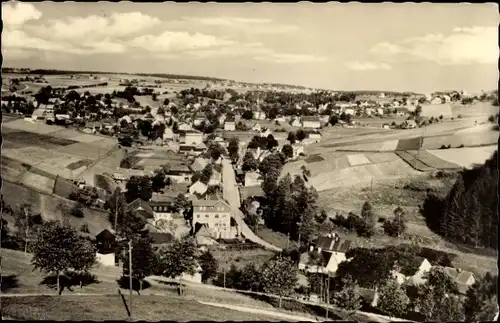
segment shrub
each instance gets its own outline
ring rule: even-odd
[[[495,117],[492,115],[490,115],[490,117],[488,119],[489,122],[494,122],[495,121]]]
[[[457,119],[458,117],[459,119],[462,118],[462,115],[458,115]]]
[[[80,203],[76,203],[71,209],[70,214],[78,218],[83,218],[84,216],[83,207]]]
[[[464,146],[464,144],[462,144],[457,147],[459,148],[463,148]]]

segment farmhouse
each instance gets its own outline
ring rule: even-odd
[[[150,206],[148,202],[146,202],[139,198],[138,198],[127,205],[126,210],[132,212],[145,218],[146,219],[154,219],[154,212]]]
[[[195,146],[201,144],[203,140],[203,135],[201,132],[195,131],[185,131],[183,136],[181,137],[185,140],[183,140],[186,145],[190,145]]]
[[[311,245],[309,251],[301,255],[299,265],[299,270],[310,272],[329,273],[334,273],[337,271],[339,263],[347,260],[346,255],[351,243],[349,240],[341,241],[340,237],[334,233],[326,236],[319,237],[315,243]],[[323,258],[326,265],[323,267],[315,265],[309,265],[309,252],[318,252]]]
[[[236,230],[231,230],[231,208],[223,199],[213,200],[201,200],[195,199],[193,202],[193,218],[192,226],[195,231],[202,225],[206,224],[208,229],[212,229],[215,234],[215,238],[230,239],[235,237]]]
[[[347,115],[349,115],[354,116],[355,114],[355,113],[354,109],[345,109],[344,113]]]
[[[457,283],[458,289],[461,294],[466,294],[467,290],[475,283],[476,279],[475,275],[471,272],[467,271],[465,271],[459,268],[445,267],[444,269],[447,274]]]
[[[259,173],[255,172],[248,172],[245,174],[244,183],[245,187],[258,186],[260,186],[262,182],[262,177]]]
[[[208,163],[206,159],[201,157],[197,157],[199,158],[196,158],[191,166],[191,169],[196,172],[200,172],[205,168]]]
[[[295,118],[291,123],[291,126],[294,127],[301,127],[302,125],[302,124],[299,118]]]
[[[163,194],[153,194],[151,201],[149,203],[154,213],[154,221],[163,220],[172,220],[172,212],[170,212],[171,203],[172,203],[175,197]]]
[[[198,113],[194,116],[193,121],[193,125],[196,126],[200,125],[206,120],[206,116],[202,113]]]
[[[227,131],[234,131],[236,130],[236,126],[235,121],[226,121],[224,124],[224,130]]]
[[[321,126],[319,118],[316,116],[303,116],[302,119],[302,126],[305,128],[319,129]]]
[[[205,184],[199,181],[197,181],[189,187],[189,193],[192,195],[196,194],[195,193],[201,196],[202,196],[207,192],[208,188],[209,187]]]
[[[172,164],[166,173],[166,176],[170,177],[173,181],[180,183],[190,182],[193,173],[192,171],[187,165],[183,164],[175,163],[177,164]]]
[[[262,111],[254,111],[253,114],[253,119],[260,120],[265,120],[266,118],[266,116],[264,112]]]
[[[406,116],[409,112],[408,108],[404,107],[399,107],[395,108],[396,111],[396,115],[399,116]]]

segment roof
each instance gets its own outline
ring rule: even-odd
[[[258,181],[258,180],[262,179],[262,175],[260,173],[256,172],[247,172],[245,175],[245,180],[253,180]]]
[[[351,240],[345,240],[337,239],[333,237],[322,236],[317,239],[316,243],[316,247],[326,251],[339,252],[341,252],[345,253],[349,248],[351,244]]]
[[[320,121],[318,116],[303,116],[302,119],[302,121],[309,121],[318,122]]]
[[[196,193],[203,194],[207,191],[208,187],[207,185],[199,181],[198,181],[191,185],[189,189],[193,188],[196,192]]]
[[[444,271],[453,279],[459,284],[466,284],[466,283],[471,277],[475,278],[473,273],[468,271],[465,271],[450,267],[444,267]]]
[[[169,166],[171,167],[170,168],[168,173],[167,171],[167,174],[171,172],[181,172],[190,173],[192,172],[190,168],[187,165],[183,164],[173,164]]]
[[[115,236],[110,230],[106,229],[105,229],[100,232],[100,233],[96,235],[96,239],[100,240],[104,240],[113,241],[115,240]]]
[[[165,244],[173,242],[175,240],[174,236],[170,233],[164,232],[149,232],[149,234],[153,241],[152,243],[155,244]]]
[[[154,212],[150,206],[149,203],[139,198],[138,198],[127,205],[127,211],[133,211],[138,212],[142,215],[146,217],[154,217]]]
[[[395,107],[396,111],[401,112],[408,112],[409,110],[408,108],[404,107],[396,107],[396,109]]]
[[[250,197],[256,197],[265,196],[265,194],[260,185],[256,185],[258,186],[243,187],[239,187],[240,192],[240,196],[241,200],[244,200]]]
[[[193,205],[193,207],[199,207],[203,206],[212,207],[216,206],[218,203],[222,203],[228,207],[230,207],[228,203],[226,203],[223,199],[211,200],[197,199],[193,199],[192,203]]]
[[[208,163],[206,159],[199,157],[201,158],[196,158],[191,167],[193,171],[202,171]]]

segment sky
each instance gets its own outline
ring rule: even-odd
[[[250,82],[272,82],[335,90],[382,90],[426,92],[448,90],[465,90],[473,92],[498,88],[498,7],[494,4],[399,4],[333,3],[315,4],[302,2],[293,4],[251,3],[232,4],[206,3],[161,3],[101,2],[97,3],[53,2],[30,3],[2,2],[3,33],[2,38],[2,53],[5,67],[16,67],[138,73],[165,73],[217,77]]]

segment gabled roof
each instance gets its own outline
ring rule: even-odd
[[[318,122],[320,121],[318,116],[303,116],[302,119],[302,121],[307,121]]]
[[[345,240],[337,239],[333,237],[322,236],[317,239],[316,243],[316,247],[321,249],[325,251],[336,252],[341,252],[345,253],[349,248],[351,244],[351,240]]]
[[[199,207],[203,206],[208,207],[213,207],[220,203],[228,207],[230,207],[229,204],[222,199],[212,200],[206,200],[194,199],[192,202],[194,208],[195,206]]]
[[[199,157],[198,159],[197,157],[191,166],[191,167],[193,170],[194,171],[201,171],[205,168],[208,163],[206,160],[206,159]]]
[[[149,234],[153,241],[151,242],[154,244],[167,244],[172,242],[176,239],[175,238],[171,233],[163,232],[149,232]]]
[[[142,215],[148,218],[154,217],[154,212],[148,203],[139,198],[137,198],[137,199],[128,204],[126,209],[129,211],[137,212]]]
[[[455,269],[457,268],[448,267],[444,267],[445,272],[453,279],[458,283],[465,284],[471,277],[475,278],[474,274],[472,272],[461,270]]]

